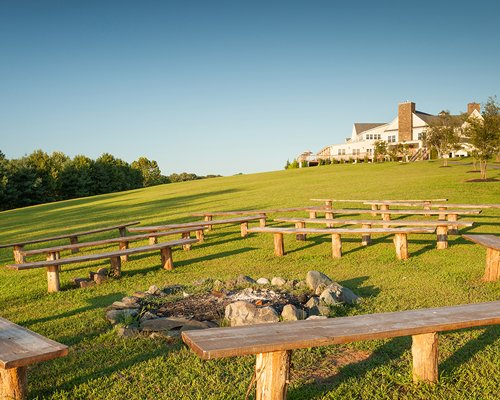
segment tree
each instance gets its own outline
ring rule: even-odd
[[[374,142],[374,158],[375,158],[377,162],[381,162],[385,157],[387,154],[387,145],[386,141],[378,140]]]
[[[141,157],[136,161],[132,162],[131,167],[141,172],[143,179],[143,183],[144,187],[147,187],[157,185],[164,183],[162,177],[160,169],[156,161],[154,160],[150,160],[145,157]]]
[[[435,148],[438,153],[439,158],[443,159],[443,166],[448,166],[448,161],[447,154],[455,150],[458,150],[461,146],[460,144],[462,119],[456,116],[452,116],[449,111],[442,111],[435,120],[431,121],[428,128],[423,133],[423,141],[425,146],[428,147]]]
[[[495,97],[490,97],[483,107],[482,118],[472,116],[466,121],[464,129],[464,135],[467,141],[475,150],[474,154],[479,162],[481,179],[486,179],[487,173],[486,174],[488,160],[499,154],[500,150],[500,106]]]
[[[76,155],[73,159],[68,162],[60,174],[60,185],[62,198],[67,199],[89,196],[94,193],[94,190],[92,176],[94,168],[94,161],[83,155]]]
[[[290,162],[287,158],[287,160],[284,168],[285,170],[290,168]]]

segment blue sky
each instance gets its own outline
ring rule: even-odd
[[[350,135],[352,122],[386,122],[396,115],[398,102],[409,100],[416,102],[419,110],[435,114],[446,108],[454,113],[465,111],[468,101],[485,102],[490,95],[500,95],[500,29],[498,25],[500,2],[419,1],[415,2],[387,1],[348,2],[326,1],[43,1],[0,0],[0,149],[10,158],[16,158],[40,148],[48,152],[59,150],[69,155],[84,154],[94,158],[106,151],[131,163],[141,155],[157,160],[164,174],[187,171],[199,174],[217,173],[228,175],[281,169],[285,162],[306,150],[317,151]]]

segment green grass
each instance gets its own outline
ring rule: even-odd
[[[347,314],[360,314],[496,300],[500,298],[500,282],[488,283],[480,281],[484,271],[485,249],[457,237],[450,237],[450,247],[442,252],[435,249],[435,236],[419,235],[409,237],[410,260],[397,261],[390,236],[375,236],[373,245],[361,249],[359,238],[346,237],[343,243],[344,256],[337,260],[331,259],[329,237],[313,236],[305,243],[285,237],[286,257],[274,258],[271,235],[251,235],[245,239],[239,237],[239,226],[224,226],[207,233],[205,244],[194,245],[191,252],[174,251],[174,272],[161,271],[158,254],[132,256],[131,261],[123,265],[123,278],[89,289],[71,289],[70,278],[85,275],[107,262],[99,262],[63,267],[61,292],[48,295],[45,270],[15,271],[0,269],[0,292],[1,316],[70,346],[68,357],[36,365],[29,370],[29,397],[64,399],[243,399],[252,375],[254,361],[252,357],[207,361],[202,361],[178,341],[118,338],[104,317],[105,308],[115,300],[153,285],[186,284],[203,277],[225,280],[243,273],[255,278],[281,276],[290,279],[303,279],[308,269],[320,270],[365,298],[362,305],[349,309]],[[189,212],[300,206],[314,204],[308,200],[313,197],[356,198],[449,198],[450,202],[481,203],[500,203],[499,183],[465,183],[478,174],[469,174],[470,165],[457,165],[441,169],[436,161],[412,164],[340,165],[193,181],[43,205],[0,213],[0,243],[59,234],[136,220],[145,224],[192,221]],[[500,383],[500,343],[498,326],[440,334],[440,382],[435,386],[411,383],[410,338],[360,342],[347,345],[308,349],[294,352],[289,399],[331,399],[342,398],[365,399],[497,399]],[[498,234],[499,210],[484,210],[481,215],[466,217],[477,224],[467,232]],[[10,249],[1,249],[0,256],[3,265],[13,261]],[[89,237],[83,240],[116,236],[115,232]],[[490,170],[489,177],[499,177],[499,170]],[[353,203],[338,206],[356,207]]]

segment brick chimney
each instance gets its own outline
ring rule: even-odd
[[[479,103],[474,103],[468,103],[467,108],[467,114],[469,115],[475,110],[477,110],[479,112],[481,111],[481,107]]]
[[[407,102],[398,104],[398,125],[399,135],[398,142],[407,141],[411,141],[412,139],[413,118],[413,114],[415,111],[415,103],[411,102]]]

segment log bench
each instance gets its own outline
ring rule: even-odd
[[[272,228],[268,227],[262,228],[250,228],[247,232],[260,233],[271,233],[274,237],[274,253],[277,257],[285,255],[283,235],[286,234],[303,235],[312,234],[329,234],[332,238],[332,258],[340,258],[342,255],[342,250],[341,235],[361,235],[364,237],[374,234],[389,234],[394,235],[394,242],[397,258],[401,260],[405,260],[409,258],[407,234],[431,234],[435,232],[435,228],[374,228],[368,229],[364,228],[358,229],[345,229],[335,228],[325,229],[303,228]],[[368,241],[362,244],[367,245]]]
[[[445,210],[449,208],[464,209],[472,209],[495,208],[500,208],[500,204],[495,204],[491,203],[485,204],[474,204],[452,203],[433,203],[425,204],[413,201],[395,201],[391,202],[383,201],[368,201],[363,204],[370,205],[375,205],[381,209],[390,209],[391,206],[421,207],[428,207],[424,209],[437,208],[441,210]]]
[[[51,237],[42,238],[7,244],[0,244],[0,248],[12,247],[14,259],[16,263],[24,263],[25,260],[22,254],[25,245],[60,240],[69,238],[71,244],[78,244],[78,237],[114,230],[118,229],[120,237],[126,236],[126,228],[130,226],[140,224],[136,221],[112,226],[108,227],[104,227],[86,231],[75,232]],[[78,252],[77,247],[73,251],[74,253]]]
[[[129,232],[155,232],[171,230],[172,229],[200,227],[209,227],[215,225],[236,224],[240,224],[241,237],[247,237],[248,222],[265,219],[266,217],[262,215],[253,215],[251,216],[240,217],[222,220],[213,220],[199,221],[183,223],[171,224],[152,226],[142,226],[131,228],[129,228]],[[201,241],[204,239],[201,236],[200,240]]]
[[[197,239],[180,239],[172,241],[151,245],[97,254],[93,254],[57,259],[51,257],[51,260],[19,264],[12,264],[5,266],[9,269],[14,270],[23,270],[39,268],[47,268],[48,293],[60,291],[60,280],[59,278],[60,266],[65,265],[105,259],[109,259],[111,264],[112,274],[116,277],[121,276],[121,256],[142,253],[147,253],[159,250],[160,251],[162,267],[167,270],[173,270],[173,265],[172,252],[171,248],[175,246],[182,246],[194,243],[198,241]]]
[[[455,231],[448,228],[465,227],[472,227],[474,222],[461,220],[456,222],[444,221],[431,221],[409,220],[393,220],[387,221],[355,219],[325,219],[317,218],[313,219],[307,218],[277,218],[273,221],[282,222],[294,223],[296,228],[306,228],[306,224],[322,224],[331,227],[334,225],[360,225],[364,228],[369,229],[374,225],[420,227],[432,227],[436,228],[437,240],[437,249],[446,249],[448,246],[448,233],[453,234]],[[362,244],[369,244],[371,240],[370,235],[364,235],[362,239]],[[297,235],[297,240],[306,240],[305,235]]]
[[[438,382],[438,332],[497,324],[500,324],[500,301],[425,309],[332,318],[328,319],[272,323],[244,326],[187,331],[182,333],[182,338],[195,354],[205,360],[237,356],[256,355],[255,373],[256,385],[256,400],[285,400],[289,376],[292,351],[297,349],[331,345],[368,340],[385,339],[404,336],[412,336],[411,352],[413,360],[412,373],[414,381]]]
[[[65,356],[68,354],[68,347],[40,335],[0,317],[0,400],[8,399],[23,400],[27,398],[27,366],[33,364]]]
[[[350,200],[332,199],[309,199],[312,201],[316,201],[323,202],[327,208],[332,208],[333,202],[349,203],[347,202],[369,204],[374,203],[372,209],[377,211],[379,203],[387,203],[391,204],[393,203],[408,202],[417,203],[425,208],[429,206],[435,202],[445,202],[449,199],[444,198],[438,199],[431,199],[409,200],[354,200],[350,199]]]
[[[487,248],[486,259],[486,264],[485,273],[483,277],[483,281],[495,281],[500,279],[500,236],[489,235],[471,234],[469,235],[463,235],[464,238],[473,242],[479,244]]]
[[[99,241],[76,243],[78,244],[57,246],[48,248],[42,248],[24,251],[21,253],[25,258],[32,255],[45,254],[47,255],[48,259],[60,259],[60,254],[62,251],[101,246],[108,244],[118,243],[119,249],[120,250],[128,249],[130,241],[131,242],[148,239],[150,245],[158,243],[158,237],[180,234],[182,238],[189,238],[192,231],[196,232],[196,237],[200,236],[200,231],[204,231],[205,227],[195,227],[193,228],[189,228],[179,229],[161,232],[152,232],[144,234],[99,240]],[[182,247],[186,250],[190,250],[192,244],[186,244]],[[121,261],[128,261],[128,255],[121,255]]]

